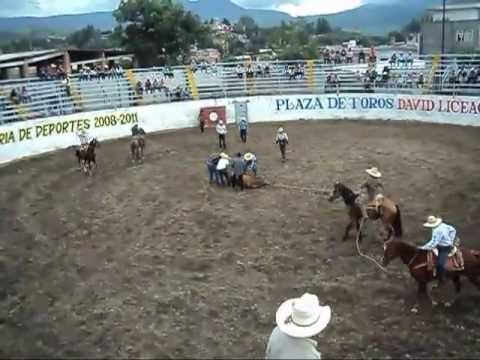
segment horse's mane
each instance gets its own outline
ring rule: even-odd
[[[359,195],[352,191],[352,190],[342,183],[339,183],[339,184],[342,194],[345,198],[345,200],[351,201],[355,201],[356,199]]]

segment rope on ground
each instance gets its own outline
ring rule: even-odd
[[[365,254],[361,251],[359,243],[362,230],[365,222],[363,218],[362,218],[359,229],[357,233],[356,240],[356,245],[357,251],[359,255],[360,256],[374,263],[379,269],[388,274],[390,274],[391,273],[376,260],[373,258]]]
[[[280,189],[288,190],[292,190],[306,192],[317,194],[326,194],[330,193],[327,190],[323,189],[316,189],[303,187],[287,185],[275,183],[269,183],[269,186]]]

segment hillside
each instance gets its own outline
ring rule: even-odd
[[[438,0],[399,0],[398,2],[388,5],[381,3],[363,5],[355,9],[325,16],[334,27],[341,27],[345,29],[375,34],[383,34],[389,31],[399,29],[413,18],[421,15],[427,7],[438,4]],[[19,32],[29,30],[48,30],[58,32],[69,32],[77,30],[88,25],[92,25],[103,30],[108,30],[114,28],[115,22],[111,12],[95,12],[93,13],[44,17],[28,17],[0,18],[0,31]],[[236,21],[242,16],[249,16],[255,19],[260,26],[266,27],[279,24],[283,20],[287,21],[295,18],[287,14],[278,11],[268,10],[246,9],[239,6],[229,0],[180,0],[186,8],[195,13],[205,20],[216,17],[220,18],[224,17],[232,21]],[[315,20],[317,16],[313,16],[306,19]]]

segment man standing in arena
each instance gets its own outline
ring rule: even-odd
[[[218,135],[219,141],[219,148],[225,150],[226,148],[226,139],[227,129],[223,121],[221,119],[216,126],[216,131]]]
[[[288,136],[287,134],[282,127],[280,127],[277,132],[275,143],[279,145],[280,150],[283,162],[286,161],[286,147],[289,141],[288,140]]]
[[[247,142],[247,138],[248,124],[247,119],[243,117],[240,121],[239,123],[240,137],[242,142],[245,143]]]

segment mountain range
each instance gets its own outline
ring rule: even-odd
[[[353,9],[334,14],[322,15],[332,26],[372,34],[384,34],[390,31],[399,29],[406,24],[413,18],[421,16],[427,7],[439,4],[439,0],[399,0],[389,4],[382,2],[366,4]],[[9,32],[16,32],[46,30],[61,32],[72,32],[88,25],[92,25],[103,30],[111,30],[115,25],[115,20],[111,12],[94,12],[92,13],[43,17],[18,17],[0,18],[0,31]],[[198,15],[204,20],[212,18],[226,18],[232,21],[236,21],[242,16],[250,16],[261,26],[266,27],[280,24],[281,21],[288,21],[295,18],[281,11],[269,10],[246,9],[228,0],[180,0],[187,9]],[[314,20],[319,16],[308,16],[306,20]]]

